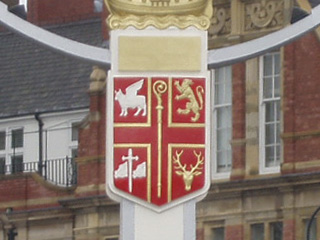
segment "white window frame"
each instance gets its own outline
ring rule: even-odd
[[[280,152],[279,156],[280,158],[278,166],[266,167],[266,162],[265,155],[266,157],[265,148],[266,144],[265,143],[265,135],[266,137],[265,128],[266,106],[265,102],[274,102],[278,101],[280,105],[279,120],[280,130],[281,132],[281,121],[282,123],[281,114],[281,85],[282,79],[281,75],[282,71],[281,66],[281,55],[280,51],[275,51],[277,52],[272,52],[260,57],[259,62],[259,94],[260,98],[259,111],[259,120],[260,118],[259,131],[259,170],[260,174],[268,174],[279,173],[280,171],[282,147],[281,138],[280,141]],[[263,88],[264,84],[263,79],[264,81],[264,57],[267,55],[276,55],[277,53],[279,56],[280,69],[279,76],[280,80],[279,87],[279,97],[273,97],[266,100],[263,97],[264,90]],[[272,65],[272,75],[274,72],[274,65]]]
[[[24,154],[25,138],[24,140],[25,131],[24,127],[20,126],[18,127],[12,127],[4,128],[0,129],[0,132],[5,132],[5,148],[4,150],[0,150],[0,157],[5,159],[5,165],[12,165],[12,159],[14,155],[17,156],[22,156],[24,163]],[[15,151],[12,147],[12,131],[16,130],[20,130],[18,129],[22,129],[23,146],[21,147],[15,148]],[[11,174],[11,169],[10,171],[6,173],[9,174]]]
[[[216,129],[217,123],[217,109],[226,108],[230,108],[231,113],[231,118],[230,120],[231,124],[230,129],[231,133],[230,134],[231,136],[230,143],[232,139],[232,68],[231,66],[227,66],[219,69],[221,71],[230,71],[231,82],[230,85],[231,101],[228,103],[219,104],[215,104],[215,100],[216,80],[215,82],[216,76],[216,71],[218,71],[219,70],[214,70],[210,73],[212,74],[213,86],[212,102],[214,103],[212,104],[213,110],[213,131],[212,129],[213,135],[212,133],[213,139],[213,159],[212,174],[212,178],[215,179],[229,179],[231,174],[232,166],[232,153],[231,142],[230,145],[230,149],[231,153],[230,156],[231,166],[229,170],[224,172],[218,172],[218,168],[217,166],[218,162],[217,155],[218,148],[217,143],[217,127]]]

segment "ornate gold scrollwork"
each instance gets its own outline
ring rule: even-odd
[[[161,184],[162,172],[162,112],[164,108],[162,104],[162,95],[166,92],[168,87],[165,81],[161,80],[157,80],[153,85],[153,91],[157,98],[158,103],[156,107],[157,112],[157,116],[158,136],[158,176],[157,191],[157,195],[159,199],[161,196],[162,182]]]
[[[193,26],[201,30],[205,30],[209,28],[210,24],[210,19],[212,15],[212,0],[192,0],[194,1],[186,0],[144,0],[140,1],[136,0],[104,0],[110,13],[110,14],[107,20],[108,24],[111,29],[124,29],[129,26],[133,26],[138,29],[143,29],[149,26],[153,26],[159,29],[165,29],[171,26],[174,26],[182,29]]]

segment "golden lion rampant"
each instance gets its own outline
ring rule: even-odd
[[[191,121],[194,122],[198,121],[200,117],[200,112],[203,108],[203,100],[204,90],[202,86],[198,86],[196,87],[196,91],[199,101],[199,103],[197,100],[194,92],[191,86],[194,82],[190,79],[184,79],[180,86],[179,81],[175,81],[174,83],[177,89],[180,93],[180,95],[176,95],[175,98],[177,100],[187,99],[189,100],[186,104],[186,108],[184,109],[178,108],[177,110],[178,114],[188,114],[192,111],[195,115],[194,117],[191,117]]]

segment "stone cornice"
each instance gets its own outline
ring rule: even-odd
[[[302,187],[306,186],[310,187],[316,184],[317,186],[320,182],[320,172],[314,172],[312,173],[305,173],[291,174],[279,176],[273,176],[261,178],[248,179],[242,180],[222,182],[212,183],[208,194],[204,201],[227,198],[234,196],[239,196],[246,193],[259,192],[263,191],[270,192],[276,189],[282,189],[290,187]]]

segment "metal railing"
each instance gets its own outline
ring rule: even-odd
[[[43,176],[45,180],[53,184],[64,187],[69,187],[73,186],[77,184],[77,165],[74,158],[66,157],[66,158],[47,160],[43,162],[42,166],[37,162],[15,162],[11,165],[0,165],[0,175],[7,175],[19,173],[36,172]]]

